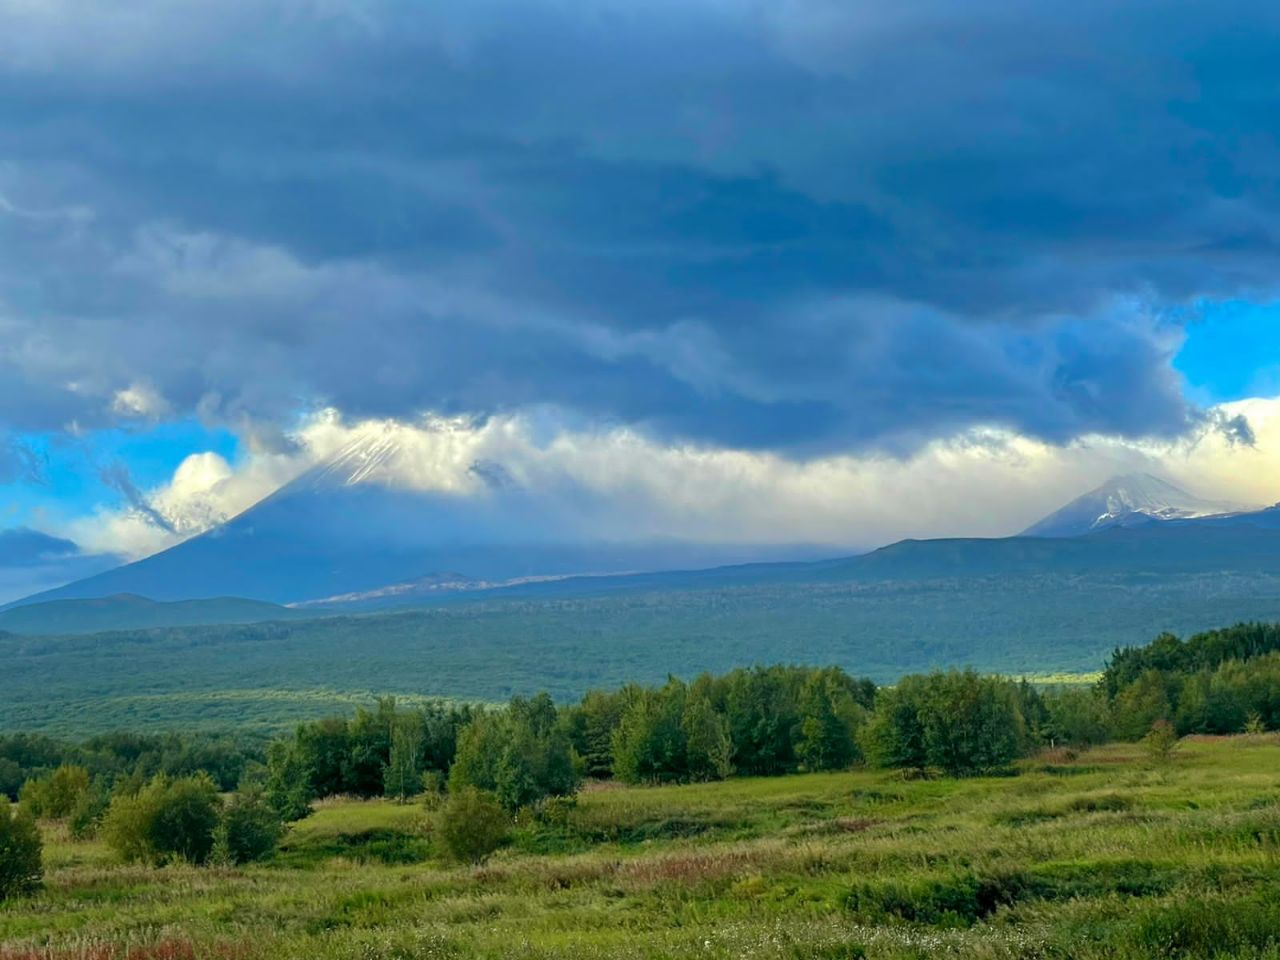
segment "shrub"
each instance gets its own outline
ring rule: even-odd
[[[1178,745],[1178,737],[1173,725],[1167,720],[1161,719],[1154,722],[1150,731],[1143,740],[1144,748],[1149,756],[1154,762],[1163,764],[1171,761]]]
[[[437,770],[429,770],[422,773],[420,780],[423,806],[429,810],[435,810],[444,802],[448,783],[445,774]]]
[[[237,864],[265,859],[274,854],[283,829],[281,818],[260,790],[248,790],[233,795],[223,811],[215,839],[223,849],[218,851],[223,862]]]
[[[968,926],[991,915],[1001,907],[1016,903],[1024,894],[1025,878],[1016,873],[982,876],[970,872],[903,880],[869,881],[854,885],[845,901],[849,910],[864,919],[876,922],[893,919],[939,926]]]
[[[23,807],[35,817],[60,818],[70,815],[81,797],[89,791],[90,779],[88,771],[82,767],[63,764],[51,773],[28,781],[23,786],[19,795]]]
[[[0,900],[28,892],[38,886],[42,875],[42,841],[32,813],[22,809],[14,810],[6,796],[0,795]]]
[[[214,831],[219,821],[220,801],[215,784],[206,774],[172,780],[160,774],[135,794],[118,793],[113,799],[103,823],[103,838],[124,860],[158,863],[179,859],[194,863],[204,862],[210,854],[214,840]]]
[[[467,786],[451,792],[439,815],[439,835],[447,851],[454,859],[475,864],[481,863],[506,840],[510,829],[510,822],[505,811],[492,794]]]
[[[91,838],[95,835],[110,804],[110,793],[101,782],[97,782],[80,795],[69,815],[68,824],[69,830],[73,838],[80,840]]]

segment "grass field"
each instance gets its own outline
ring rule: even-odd
[[[0,959],[173,960],[190,957],[369,958],[485,957],[574,958],[766,958],[953,957],[995,958],[1280,957],[1280,737],[1185,741],[1172,765],[1152,767],[1135,746],[1118,746],[1025,762],[1016,776],[963,780],[907,780],[893,773],[863,771],[657,788],[596,787],[555,823],[518,823],[512,843],[479,868],[450,865],[439,856],[428,810],[381,801],[328,801],[292,829],[272,863],[241,869],[121,866],[97,842],[71,842],[59,825],[46,825],[46,890],[32,899],[0,904]]]

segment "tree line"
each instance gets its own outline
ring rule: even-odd
[[[15,801],[24,783],[66,765],[81,767],[92,778],[113,782],[126,777],[145,779],[162,773],[174,778],[204,771],[223,791],[235,789],[248,767],[265,762],[268,737],[247,734],[172,733],[153,735],[130,732],[116,732],[94,736],[78,743],[41,734],[24,733],[0,734],[0,793]]]
[[[1280,624],[1251,623],[1198,634],[1184,641],[1166,632],[1146,646],[1115,650],[1098,685],[1097,697],[1105,706],[1110,722],[1109,734],[1125,740],[1143,736],[1157,722],[1169,723],[1179,736],[1191,734],[1227,734],[1280,729]]]

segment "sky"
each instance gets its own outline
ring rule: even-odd
[[[836,0],[446,0],[428,5],[392,0],[119,0],[0,0],[0,548],[0,595],[162,549],[245,508],[360,434],[390,432],[411,448],[396,482],[427,489],[467,486],[472,457],[495,463],[537,495],[604,498],[623,535],[668,528],[711,539],[872,545],[905,536],[1009,534],[1115,472],[1147,468],[1205,495],[1259,504],[1280,501],[1280,440],[1269,426],[1280,401],[1280,190],[1280,7],[1256,3],[979,1],[860,4]]]

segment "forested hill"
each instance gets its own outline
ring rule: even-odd
[[[556,598],[462,603],[428,609],[257,624],[100,633],[86,637],[0,637],[6,674],[0,706],[0,727],[78,732],[124,728],[223,727],[229,724],[273,727],[363,702],[376,693],[500,701],[545,689],[559,700],[575,698],[588,688],[722,671],[754,663],[787,662],[836,665],[883,683],[912,672],[956,665],[1015,675],[1100,671],[1114,648],[1143,644],[1164,630],[1184,636],[1228,622],[1280,619],[1280,576],[1261,574],[1106,576],[1029,574],[906,581],[767,583]]]
[[[97,599],[52,601],[0,610],[0,631],[22,634],[72,635],[115,630],[126,630],[218,624],[240,624],[301,617],[299,612],[272,603],[231,597],[169,602],[159,602],[135,595],[123,594]]]
[[[446,605],[507,598],[539,600],[735,588],[782,589],[801,585],[846,584],[853,590],[875,585],[909,590],[935,590],[939,582],[953,582],[960,603],[967,588],[959,582],[990,577],[1067,577],[1143,583],[1154,577],[1224,578],[1280,576],[1280,530],[1273,525],[1280,515],[1271,510],[1244,518],[1210,519],[1110,528],[1085,536],[1066,538],[1013,537],[906,540],[860,555],[815,561],[758,563],[689,570],[565,578],[476,591],[441,592],[429,597],[417,595],[408,600],[393,594],[308,606],[309,611],[356,612],[412,603],[417,606]]]

